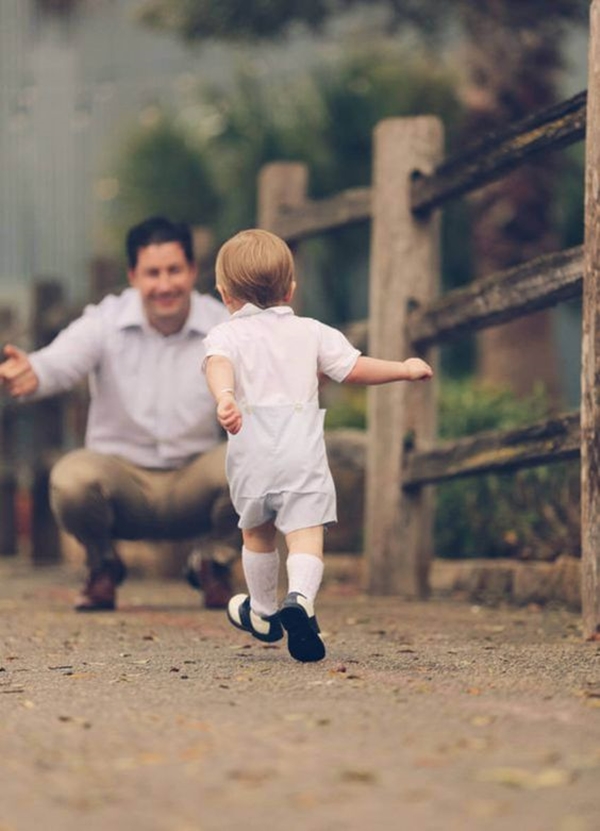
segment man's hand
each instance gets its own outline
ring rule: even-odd
[[[6,359],[0,364],[0,383],[8,392],[11,396],[16,398],[34,393],[39,386],[39,382],[26,353],[11,345],[6,345],[3,350]]]
[[[407,380],[427,380],[433,376],[433,370],[426,362],[419,358],[410,358],[403,362],[407,375]]]
[[[233,394],[229,392],[225,392],[220,397],[217,404],[217,417],[220,424],[226,431],[234,435],[238,433],[242,426],[242,415],[238,407]]]

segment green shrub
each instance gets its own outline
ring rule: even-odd
[[[580,469],[577,460],[525,469],[512,473],[468,477],[440,484],[436,487],[435,555],[442,558],[486,558],[509,557],[523,559],[552,560],[563,553],[580,555]],[[549,415],[546,399],[541,389],[526,400],[516,399],[510,391],[491,388],[471,380],[443,381],[440,392],[439,421],[440,440],[458,438],[485,430],[504,429],[526,425]],[[327,428],[348,427],[364,429],[366,422],[366,393],[361,387],[327,387]]]
[[[366,389],[362,387],[350,386],[327,385],[322,391],[321,397],[323,404],[327,409],[326,416],[326,429],[351,428],[362,430],[366,429]]]
[[[551,560],[563,553],[578,555],[580,547],[580,524],[579,515],[580,489],[578,460],[519,470],[514,473],[484,475],[440,484],[437,488],[435,527],[435,554],[441,558],[514,557],[522,559]],[[547,416],[547,406],[543,392],[539,391],[527,400],[518,400],[508,391],[491,389],[473,381],[444,383],[440,403],[440,438],[457,438],[483,430],[506,429],[530,423]]]

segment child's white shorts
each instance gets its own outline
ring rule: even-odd
[[[311,492],[307,493],[281,492],[266,495],[258,498],[248,497],[238,497],[234,506],[239,516],[238,528],[245,529],[253,528],[272,520],[276,528],[284,534],[304,528],[330,524],[337,521],[335,492]]]

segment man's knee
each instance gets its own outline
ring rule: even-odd
[[[214,537],[221,538],[225,538],[237,532],[238,528],[238,517],[232,504],[228,489],[225,486],[223,490],[219,495],[213,504],[210,516],[211,530]]]
[[[62,499],[73,501],[81,500],[88,488],[97,484],[99,480],[99,466],[95,464],[88,451],[82,450],[77,450],[63,456],[53,467],[50,474],[50,485],[51,491]]]
[[[52,510],[60,524],[70,528],[74,521],[78,527],[81,514],[91,509],[91,503],[96,502],[101,491],[101,465],[96,454],[83,449],[71,452],[60,459],[53,467],[50,474],[50,501]]]

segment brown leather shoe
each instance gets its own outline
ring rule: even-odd
[[[220,564],[211,559],[203,558],[197,550],[190,555],[185,574],[187,580],[190,585],[204,594],[204,607],[208,609],[225,609],[233,594],[230,563]]]
[[[107,611],[114,610],[116,606],[116,588],[124,581],[127,572],[124,564],[120,558],[115,557],[98,568],[91,570],[85,585],[76,599],[74,607],[76,611],[82,612],[95,611]]]

